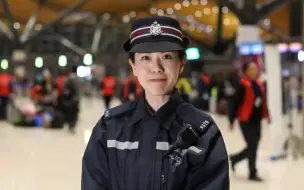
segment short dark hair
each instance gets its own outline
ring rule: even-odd
[[[181,50],[179,50],[178,52],[177,50],[178,56],[178,57],[181,61],[182,60],[186,57],[186,55],[185,51]],[[135,60],[135,52],[129,52],[129,58],[133,63]]]
[[[248,69],[251,63],[255,64],[255,62],[253,61],[248,61],[244,63],[241,68],[242,70],[242,72],[247,72]]]
[[[77,70],[78,66],[74,65],[73,65],[71,69],[72,74],[73,73],[77,73]]]

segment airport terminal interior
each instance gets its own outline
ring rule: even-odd
[[[247,146],[241,122],[235,121],[233,131],[230,119],[235,106],[236,120],[240,120],[242,113],[251,109],[243,106],[250,104],[267,111],[267,115],[261,122],[261,138],[258,144],[256,164],[259,178],[248,179],[248,160],[236,164],[233,172],[230,161],[230,190],[304,190],[304,184],[304,108],[303,100],[304,90],[304,68],[302,64],[304,60],[304,0],[162,0],[0,0],[0,190],[98,190],[96,189],[81,189],[82,159],[94,127],[107,110],[129,101],[135,101],[143,95],[143,88],[128,64],[128,55],[123,49],[123,43],[131,37],[132,28],[131,24],[138,19],[153,16],[170,17],[177,20],[180,24],[179,32],[189,39],[190,44],[185,50],[186,65],[175,86],[183,99],[198,109],[211,115],[223,136],[228,155],[232,155]],[[258,104],[256,99],[246,99],[248,93],[256,93],[246,87],[240,104],[235,103],[239,87],[245,84],[253,71],[256,75],[249,83],[258,84],[263,102]],[[164,27],[155,22],[145,26],[153,36],[164,35]],[[67,90],[69,94],[66,99]]]

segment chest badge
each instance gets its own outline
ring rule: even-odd
[[[173,154],[169,155],[169,160],[172,166],[173,165],[175,167],[179,166],[182,162],[182,157],[179,153],[175,152]]]

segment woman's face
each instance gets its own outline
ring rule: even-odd
[[[258,71],[257,66],[253,61],[251,64],[250,62],[248,68],[246,72],[247,76],[251,79],[256,79],[257,75],[258,77]]]
[[[128,60],[133,70],[134,75],[138,78],[139,82],[145,90],[145,92],[155,96],[159,96],[168,94],[172,91],[177,81],[179,76],[183,71],[186,60],[180,60],[177,52],[156,52],[152,53],[136,53],[134,61]]]

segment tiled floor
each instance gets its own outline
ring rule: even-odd
[[[82,111],[77,133],[74,137],[65,130],[45,130],[38,128],[31,129],[15,128],[5,123],[0,123],[0,190],[80,190],[80,182],[81,160],[85,146],[85,142],[90,134],[90,130],[104,111],[102,104],[100,100],[95,100],[92,102],[86,99],[82,103]],[[238,165],[236,174],[231,174],[231,190],[304,190],[304,184],[303,176],[304,172],[304,159],[296,161],[284,161],[270,162],[269,157],[268,128],[265,124],[259,154],[259,161],[260,175],[265,179],[265,183],[254,183],[246,181],[247,173],[247,161]],[[228,150],[231,153],[239,150],[245,145],[239,131],[230,132],[227,128],[228,124],[225,118],[216,117],[215,119],[220,127],[226,142]]]

